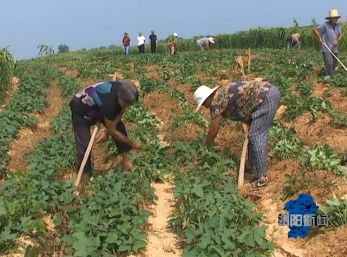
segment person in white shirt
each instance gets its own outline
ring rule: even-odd
[[[141,31],[138,35],[137,39],[137,43],[139,51],[140,54],[145,52],[145,38],[142,33]]]
[[[292,35],[287,38],[287,49],[292,48],[296,48],[300,49],[301,47],[301,37],[300,33],[293,33]]]
[[[212,37],[205,37],[200,39],[196,41],[198,48],[202,51],[208,50],[209,51],[211,50],[212,46],[215,42],[214,43],[214,38]]]

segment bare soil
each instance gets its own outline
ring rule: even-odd
[[[301,242],[303,249],[306,249],[306,257],[347,257],[347,224],[336,229],[325,232]]]
[[[299,139],[303,141],[306,145],[312,146],[316,144],[328,144],[332,146],[336,151],[341,152],[345,152],[347,149],[347,129],[339,129],[331,127],[331,118],[327,115],[320,115],[315,121],[310,113],[305,113],[305,114],[297,118],[293,121],[286,124],[289,128],[293,128],[296,132]]]
[[[344,89],[338,88],[317,82],[316,83],[314,89],[313,95],[319,97],[326,99],[328,99],[332,105],[342,112],[347,112],[347,106],[346,95],[344,95]]]
[[[33,241],[30,237],[25,235],[21,235],[16,241],[17,241],[18,247],[15,251],[15,252],[3,255],[0,256],[3,257],[23,257],[25,256],[25,252],[27,247],[39,247],[39,245]]]
[[[172,186],[166,182],[161,184],[155,183],[151,185],[155,190],[158,200],[154,205],[150,206],[149,210],[153,214],[149,217],[148,224],[149,229],[148,240],[147,238],[148,243],[146,248],[143,253],[141,253],[137,256],[146,257],[178,257],[182,255],[181,243],[179,239],[176,234],[174,234],[168,226],[168,221],[172,212],[174,208],[174,197],[172,191]]]
[[[145,94],[144,100],[144,104],[149,111],[154,115],[155,115],[160,123],[160,127],[165,130],[166,130],[171,127],[174,118],[182,113],[182,108],[179,102],[175,100],[172,99],[168,93],[157,92],[153,92],[146,95]]]
[[[64,73],[68,76],[75,78],[77,78],[79,74],[78,70],[70,70],[66,67],[59,67],[58,70]]]
[[[159,74],[158,73],[159,65],[154,64],[152,65],[148,65],[146,68],[147,72],[146,77],[148,78],[152,78],[160,80],[161,78]]]
[[[124,77],[122,73],[118,71],[116,71],[112,74],[109,74],[109,77],[113,80],[120,80],[124,79]]]

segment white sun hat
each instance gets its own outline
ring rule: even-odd
[[[208,97],[216,91],[219,87],[219,86],[216,87],[212,89],[206,86],[207,85],[201,85],[194,93],[194,100],[197,102],[198,106],[196,110],[197,112],[201,107],[202,105]]]
[[[212,44],[216,43],[214,41],[214,38],[213,37],[209,37],[208,39]]]
[[[178,35],[175,31],[175,33],[173,33],[173,36],[178,37]]]
[[[339,13],[337,9],[331,9],[329,12],[329,16],[325,18],[327,19],[336,18],[340,18],[341,16],[340,17]]]

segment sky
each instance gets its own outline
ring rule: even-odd
[[[120,44],[123,33],[128,32],[133,40],[131,44],[136,44],[136,37],[138,32],[143,32],[148,39],[150,31],[154,28],[159,39],[163,39],[174,32],[178,33],[180,37],[187,38],[197,35],[212,35],[224,33],[231,33],[252,28],[279,26],[292,26],[294,17],[300,25],[309,25],[314,17],[318,23],[323,23],[330,9],[337,8],[343,17],[347,17],[347,0],[213,0],[209,1],[203,0],[176,0],[172,1],[162,0],[66,0],[1,0],[0,31],[0,48],[9,46],[9,50],[17,60],[30,58],[38,56],[37,46],[42,43],[52,46],[56,49],[61,44],[66,44],[73,50]]]

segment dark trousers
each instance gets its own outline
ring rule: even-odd
[[[139,52],[140,53],[144,53],[145,51],[145,45],[143,44],[138,46]]]
[[[154,53],[156,53],[156,43],[151,43],[151,51],[152,55]]]
[[[91,137],[90,126],[95,124],[97,122],[93,122],[86,119],[77,114],[72,113],[72,122],[77,150],[77,159],[76,166],[79,168],[81,164],[88,145]],[[119,153],[129,152],[132,148],[127,144],[122,143],[114,139],[113,139],[115,143]],[[127,136],[127,133],[123,122],[119,122],[115,128],[124,135]],[[84,172],[91,172],[93,167],[92,164],[91,157],[89,154],[88,160],[84,169]]]
[[[330,52],[323,52],[323,56],[325,65],[325,75],[329,75],[330,76],[334,75],[337,62],[336,60]],[[338,54],[338,53],[334,53],[336,57]]]

